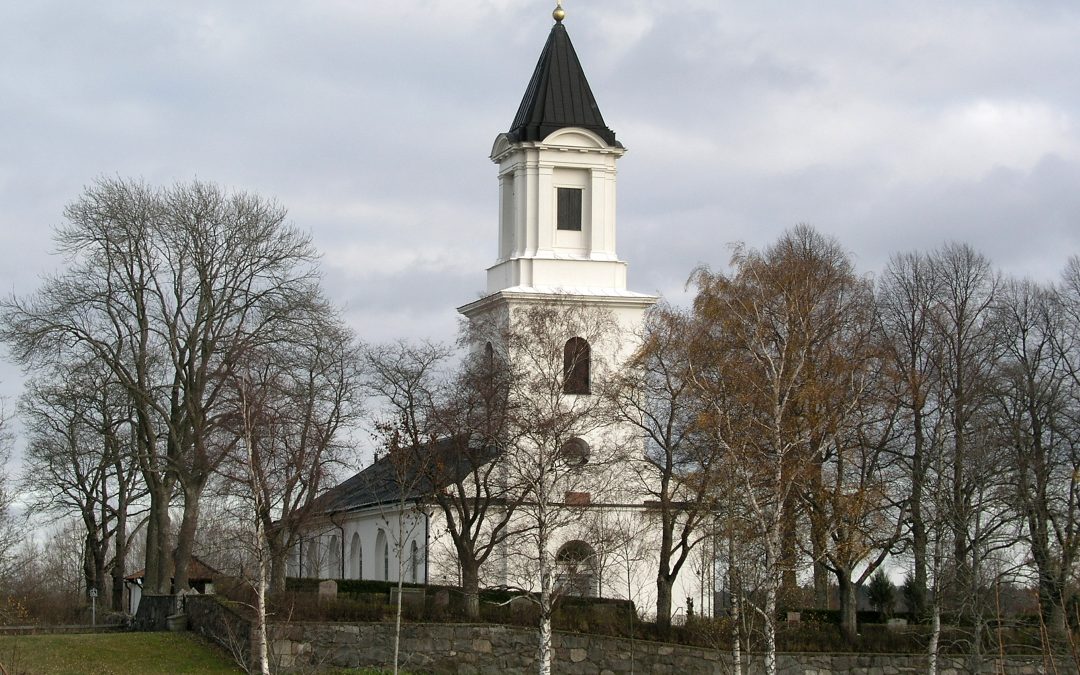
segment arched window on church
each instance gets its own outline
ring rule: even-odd
[[[389,544],[384,530],[380,528],[377,533],[376,542],[376,555],[382,555],[382,580],[386,581],[390,581],[389,572]]]
[[[318,538],[313,538],[306,543],[304,554],[305,572],[308,577],[315,578],[321,578],[321,568],[322,566],[320,542]]]
[[[565,394],[591,394],[590,383],[591,349],[585,338],[573,337],[568,340],[564,346],[563,383],[563,390]]]
[[[413,583],[418,583],[420,575],[419,569],[420,559],[417,541],[412,541],[410,549],[410,556],[409,560],[410,570],[410,581]]]
[[[598,580],[596,570],[596,558],[594,549],[586,542],[580,540],[576,540],[565,543],[556,553],[557,585],[561,591],[567,595],[585,597],[593,597],[597,595]]]
[[[338,539],[337,535],[332,535],[328,545],[328,563],[327,578],[335,579],[342,578],[342,567],[341,544]]]
[[[351,539],[349,558],[349,572],[350,578],[357,579],[362,579],[362,546],[359,534],[354,532]]]

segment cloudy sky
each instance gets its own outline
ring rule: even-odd
[[[554,0],[345,0],[190,2],[36,0],[0,3],[0,292],[26,294],[63,261],[51,256],[50,232],[67,204],[95,177],[118,175],[163,184],[196,178],[276,197],[323,250],[326,288],[365,340],[453,336],[457,306],[477,298],[496,245],[497,190],[488,152],[496,135],[508,128],[549,30]],[[619,253],[630,262],[630,287],[680,300],[688,272],[699,263],[723,265],[733,240],[761,246],[803,221],[839,238],[867,275],[879,270],[892,252],[967,240],[1009,273],[1052,280],[1080,244],[1080,3],[1069,1],[737,2],[730,0],[566,0],[566,24],[607,121],[630,151],[619,163]],[[0,364],[1,391],[12,409],[19,373]]]

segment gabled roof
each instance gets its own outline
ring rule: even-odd
[[[220,572],[193,555],[190,558],[188,566],[188,582],[211,581],[216,577],[223,576]],[[131,574],[126,576],[124,580],[133,581],[145,577],[145,569],[141,569]],[[169,562],[170,571],[172,570],[173,564],[171,556]]]
[[[467,439],[456,437],[439,440],[431,446],[418,449],[406,448],[395,458],[384,454],[369,466],[318,497],[313,506],[313,513],[334,513],[383,504],[418,501],[466,476],[477,466],[486,464],[495,458],[495,451],[471,448]]]
[[[611,146],[622,147],[616,139],[615,134],[605,123],[564,25],[559,21],[552,28],[508,135],[512,142],[541,141],[556,130],[568,127],[580,127],[594,132]]]

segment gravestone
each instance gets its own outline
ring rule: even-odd
[[[319,583],[318,592],[318,597],[320,603],[326,600],[335,600],[338,592],[338,583],[334,580],[326,580]]]

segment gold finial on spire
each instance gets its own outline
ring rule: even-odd
[[[562,0],[556,0],[557,6],[552,15],[556,22],[560,23],[565,19],[566,13],[562,6]]]

